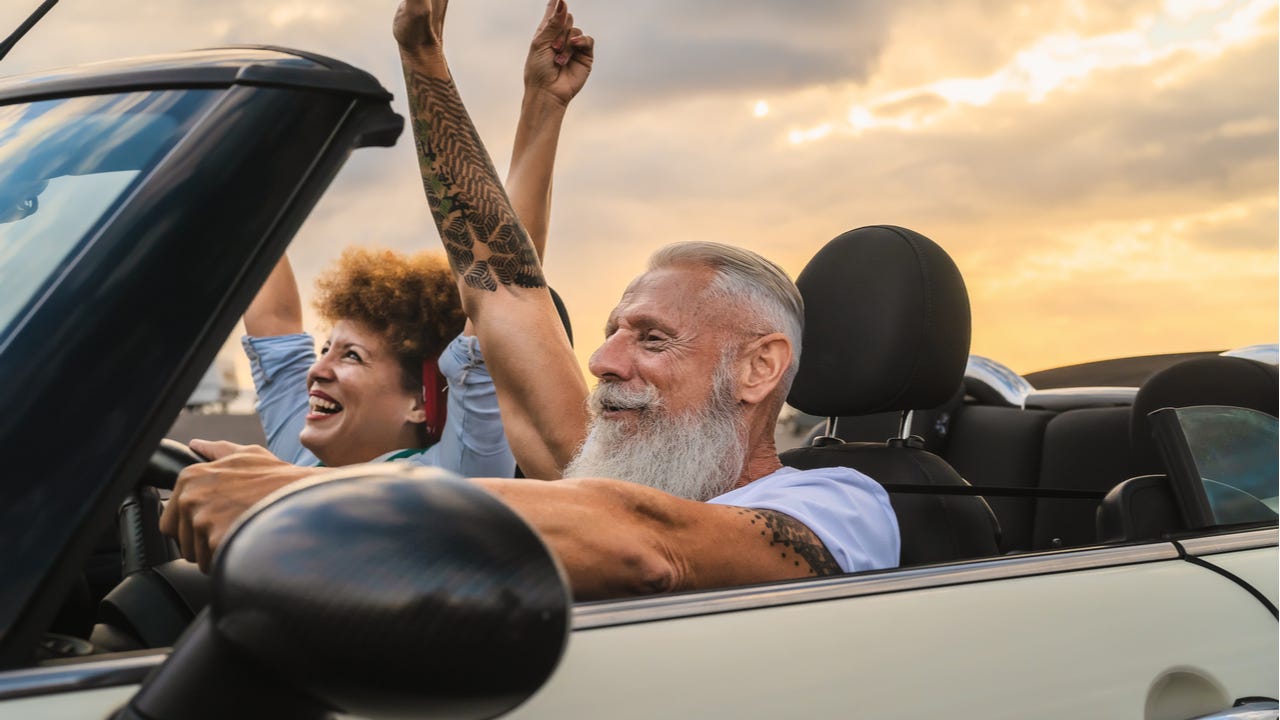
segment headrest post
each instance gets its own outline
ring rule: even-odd
[[[900,420],[899,431],[897,437],[904,440],[910,437],[911,433],[911,427],[914,411],[909,410],[901,413]]]
[[[826,429],[824,434],[829,437],[838,437],[838,417],[832,416],[827,418]]]

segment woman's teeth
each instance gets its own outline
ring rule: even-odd
[[[310,411],[327,414],[333,414],[342,411],[342,407],[338,403],[315,396],[309,396]]]

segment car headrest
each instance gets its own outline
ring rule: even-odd
[[[963,380],[970,342],[970,308],[964,282],[954,262],[939,246],[918,232],[887,225],[858,228],[836,237],[814,256],[796,280],[805,304],[805,324],[800,365],[787,402],[803,412],[830,417],[935,407],[946,402]]]
[[[1152,437],[1149,413],[1165,407],[1175,408],[1202,405],[1219,405],[1248,408],[1276,416],[1280,395],[1277,367],[1239,357],[1215,356],[1184,361],[1153,374],[1140,387],[1134,399],[1130,421],[1130,435],[1136,474],[1165,473],[1155,441]]]

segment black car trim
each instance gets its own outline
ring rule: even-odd
[[[901,483],[882,483],[882,487],[890,493],[946,495],[1018,497],[1094,500],[1102,500],[1107,494],[1102,491],[1097,491],[1059,488],[1039,488],[1004,486],[987,486],[957,485],[953,486]]]
[[[172,66],[165,66],[163,58],[151,65],[92,75],[72,74],[31,83],[21,82],[7,89],[0,89],[0,104],[52,99],[66,96],[146,90],[224,88],[239,85],[283,87],[334,93],[382,102],[391,100],[392,96],[374,76],[344,63],[318,55],[279,47],[242,45],[205,50],[259,50],[281,53],[281,60],[247,59],[238,64],[190,66],[178,65],[183,55],[175,53]],[[301,67],[291,63],[300,59],[308,61],[315,67]]]
[[[578,631],[661,620],[889,593],[931,587],[940,587],[1179,559],[1180,555],[1177,544],[1156,543],[1144,545],[1094,549],[1083,555],[1078,549],[905,570],[892,570],[819,580],[807,580],[704,592],[578,604],[573,611],[573,631]],[[149,672],[167,659],[168,651],[148,651],[144,654],[99,660],[84,660],[0,673],[0,701],[32,696],[140,684]],[[1275,530],[1239,534],[1230,541],[1234,550],[1276,545]],[[1199,560],[1209,569],[1222,574],[1222,570]],[[1218,538],[1199,538],[1193,542],[1222,540]]]
[[[77,661],[0,673],[0,701],[36,696],[140,684],[150,672],[167,658],[169,653],[165,651],[150,651],[125,657],[116,656],[107,659]]]
[[[1183,559],[1190,563],[1211,571],[1235,583],[1245,590],[1266,607],[1273,617],[1280,619],[1276,606],[1258,590],[1238,576],[1223,568],[1191,555],[1184,555]]]
[[[1054,551],[900,570],[895,569],[815,580],[809,579],[736,588],[580,604],[574,608],[573,630],[577,631],[685,617],[706,615],[931,588],[1179,559],[1179,550],[1170,543],[1162,543]]]
[[[1253,585],[1228,570],[1201,558],[1200,555],[1211,555],[1280,545],[1280,532],[1275,528],[1268,529],[1247,531],[1223,535],[1175,540],[1174,544],[1179,550],[1184,560],[1214,572],[1239,585],[1264,605],[1273,616],[1280,620],[1280,614],[1275,604]]]

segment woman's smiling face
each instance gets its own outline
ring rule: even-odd
[[[326,465],[333,467],[369,461],[387,452],[417,446],[419,442],[417,424],[425,421],[420,390],[406,390],[401,365],[382,337],[357,320],[337,321],[319,357],[306,377],[311,407],[299,440]]]

